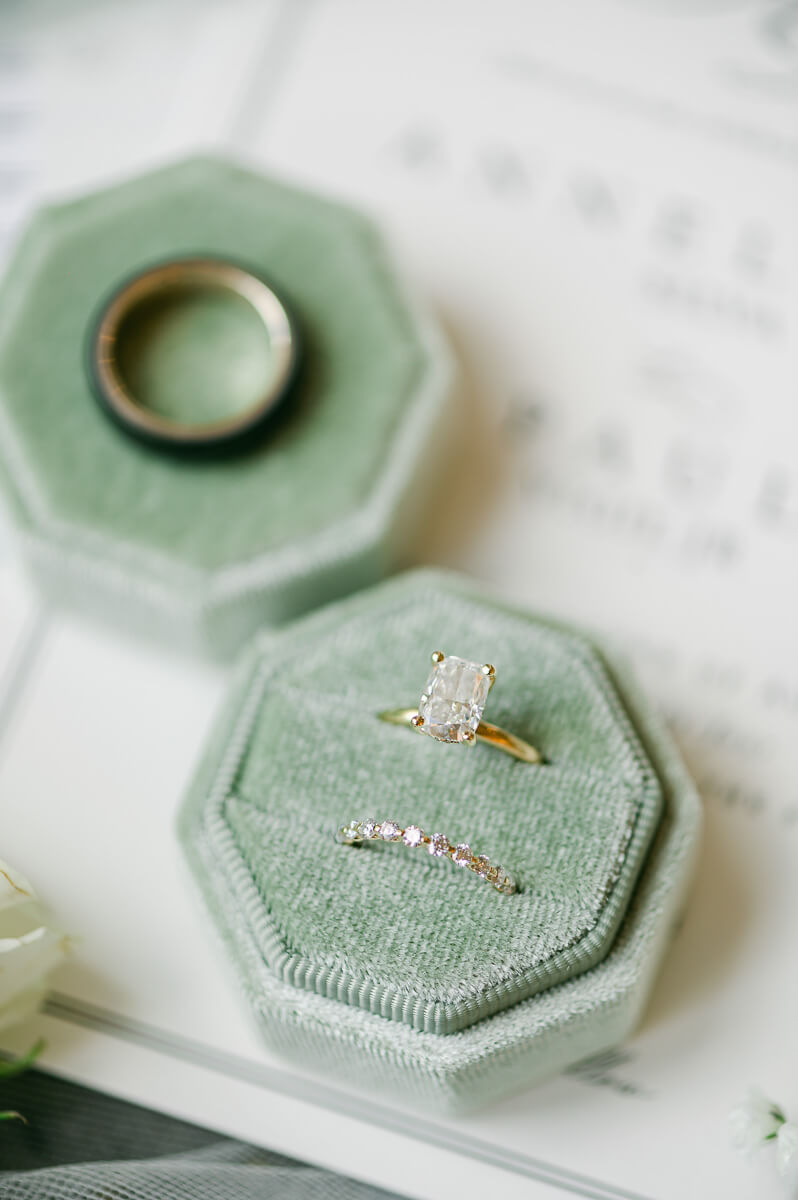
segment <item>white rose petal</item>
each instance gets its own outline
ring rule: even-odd
[[[17,994],[11,1003],[0,1010],[0,1031],[28,1020],[40,1007],[46,995],[48,989],[45,981],[41,981],[40,985]]]
[[[779,1171],[789,1188],[792,1195],[798,1194],[798,1124],[791,1122],[785,1122],[778,1131],[776,1142],[777,1146],[777,1161]]]
[[[0,860],[0,910],[17,906],[33,899],[34,894],[31,886],[24,877]]]
[[[48,926],[30,883],[0,859],[0,1029],[22,1021],[36,1011],[47,991],[47,977],[53,968],[61,962],[69,949],[69,941],[63,933]]]
[[[744,1153],[751,1153],[761,1148],[777,1133],[783,1122],[777,1107],[758,1089],[750,1088],[744,1101],[730,1112],[729,1119],[733,1143],[737,1149]]]

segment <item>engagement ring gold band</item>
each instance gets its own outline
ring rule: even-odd
[[[518,889],[515,880],[500,866],[491,862],[485,855],[476,855],[466,843],[453,843],[442,833],[426,834],[418,825],[411,825],[404,828],[393,820],[378,821],[371,818],[360,822],[354,821],[341,827],[336,834],[336,840],[343,845],[357,846],[366,841],[400,842],[410,849],[425,848],[433,857],[449,859],[456,866],[466,868],[504,895],[512,895]]]
[[[473,745],[479,738],[525,763],[543,764],[543,756],[534,746],[497,726],[482,720],[482,715],[496,676],[495,668],[489,664],[480,664],[436,651],[431,655],[432,669],[417,709],[402,708],[383,711],[379,715],[381,720],[398,725],[406,725],[443,742]]]

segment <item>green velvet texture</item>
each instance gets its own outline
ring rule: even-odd
[[[182,832],[189,858],[273,1044],[371,1083],[395,1085],[447,1106],[463,1106],[526,1082],[618,1040],[635,1019],[662,942],[662,925],[681,891],[697,822],[695,797],[684,776],[679,777],[683,843],[646,936],[650,948],[609,1005],[602,973],[624,939],[623,925],[651,843],[673,824],[673,797],[639,732],[639,708],[618,691],[600,657],[583,638],[497,605],[451,577],[421,571],[397,580],[259,640],[242,665],[239,681],[183,808]],[[378,709],[415,700],[426,675],[428,648],[434,646],[495,663],[498,677],[485,715],[535,741],[552,761],[541,769],[513,761],[488,746],[446,746],[376,720]],[[369,814],[439,828],[496,858],[518,877],[522,891],[515,897],[501,897],[471,875],[400,846],[372,844],[358,850],[333,843],[336,825]],[[514,1046],[534,1042],[536,1023],[556,1011],[558,1030],[543,1031],[521,1075],[511,1064]],[[576,987],[572,1013],[555,1000]],[[674,763],[673,749],[665,742],[666,766]]]
[[[197,158],[39,213],[20,242],[0,294],[0,481],[48,585],[81,593],[80,577],[57,586],[64,574],[91,574],[94,588],[102,578],[126,619],[131,602],[169,613],[173,629],[201,624],[211,611],[219,626],[200,629],[197,640],[236,642],[259,622],[277,619],[349,589],[379,576],[395,551],[402,502],[418,482],[426,445],[439,426],[448,388],[446,356],[434,329],[402,292],[371,225],[350,209],[222,162]],[[267,277],[292,302],[307,350],[300,382],[285,418],[255,450],[220,460],[178,461],[136,444],[108,421],[91,395],[82,358],[87,331],[103,298],[129,275],[156,261],[187,255],[210,255],[236,259]],[[268,366],[268,355],[226,305],[206,301],[159,322],[154,349],[133,368],[154,405],[191,420],[238,406]]]
[[[264,958],[281,978],[436,1033],[451,1032],[591,966],[607,953],[660,815],[662,792],[598,658],[582,640],[434,587],[416,591],[289,631],[261,647],[256,679],[257,709],[234,780],[207,822],[223,862],[245,864],[265,908],[257,933]],[[417,700],[427,676],[429,650],[436,647],[496,665],[497,679],[488,711],[490,718],[539,745],[549,761],[543,768],[520,763],[488,746],[449,746],[376,720],[378,711]],[[466,841],[508,868],[521,886],[511,899],[424,852],[376,843],[359,850],[331,844],[337,825],[370,815],[447,832],[452,841]],[[277,851],[282,871],[273,871]]]

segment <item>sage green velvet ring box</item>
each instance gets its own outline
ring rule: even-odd
[[[450,385],[450,359],[434,324],[405,291],[378,235],[366,219],[342,205],[218,160],[191,159],[37,213],[12,255],[0,293],[0,482],[31,571],[49,596],[216,657],[227,653],[254,631],[377,580],[395,566],[435,473],[425,468],[446,414]],[[84,350],[103,303],[122,283],[151,265],[186,256],[230,259],[266,279],[287,302],[297,322],[303,354],[300,376],[278,424],[246,452],[188,462],[141,445],[109,421],[93,395]],[[223,419],[248,408],[268,378],[270,346],[261,323],[244,299],[218,291],[151,306],[131,328],[118,360],[137,399],[165,417],[187,424]]]
[[[671,743],[648,708],[585,637],[498,604],[455,576],[423,571],[407,574],[258,638],[247,652],[182,810],[181,835],[191,865],[268,1042],[302,1063],[375,1088],[396,1089],[440,1108],[473,1107],[540,1079],[622,1040],[635,1025],[680,910],[700,823],[697,797]],[[448,745],[377,719],[382,710],[418,703],[433,648],[496,666],[496,681],[485,717],[540,747],[548,762],[539,767],[516,760],[488,745]],[[420,850],[373,840],[358,848],[335,842],[339,826],[371,817],[442,832],[499,862],[519,883],[517,894],[501,895],[477,875]]]

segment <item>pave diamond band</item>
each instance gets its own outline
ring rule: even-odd
[[[341,844],[353,846],[369,841],[399,842],[411,849],[425,849],[435,858],[447,858],[459,867],[466,868],[504,895],[513,895],[517,890],[516,882],[503,868],[489,860],[485,855],[476,855],[467,844],[451,842],[443,833],[426,834],[417,824],[403,827],[393,820],[376,821],[373,817],[362,821],[353,821],[339,828],[335,840]]]
[[[495,668],[489,664],[480,664],[436,651],[431,655],[432,667],[418,709],[406,708],[387,710],[379,714],[380,719],[392,724],[409,726],[440,741],[473,745],[478,739],[489,743],[524,762],[538,765],[544,762],[540,752],[524,740],[496,726],[482,720],[482,715],[496,677]]]

